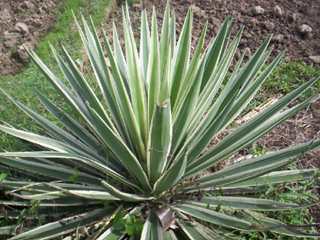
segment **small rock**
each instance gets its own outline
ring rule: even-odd
[[[18,40],[20,36],[18,33],[11,32],[7,31],[5,31],[3,36],[4,40],[4,46],[8,48],[11,48],[17,45]]]
[[[4,8],[1,12],[0,10],[0,20],[3,21],[9,20],[11,17],[10,11],[9,10],[5,8],[5,10]]]
[[[316,100],[318,101],[313,101],[315,102],[311,103],[311,107],[310,105],[312,111],[313,117],[316,118],[320,118],[320,100]]]
[[[35,9],[35,5],[30,1],[24,1],[21,5],[21,6],[23,9],[27,9],[31,10]]]
[[[260,6],[256,6],[252,8],[252,13],[255,15],[260,15],[264,14],[265,11],[264,8],[263,8]]]
[[[265,28],[268,30],[273,30],[275,28],[275,24],[273,22],[269,21],[268,21],[264,23]]]
[[[33,49],[34,47],[34,43],[32,42],[27,42],[19,46],[18,47],[16,52],[18,59],[19,57],[19,60],[25,63],[28,62],[29,58],[28,51],[27,53],[26,49]]]
[[[205,11],[203,10],[199,7],[193,4],[191,5],[191,9],[195,15],[202,17],[206,17],[207,16]]]
[[[279,17],[283,15],[283,12],[280,6],[278,5],[276,5],[273,10],[274,10],[274,14]]]
[[[251,18],[250,21],[250,23],[254,26],[258,25],[259,21],[258,22],[257,18]]]
[[[216,27],[220,27],[221,26],[221,22],[218,18],[214,17],[211,17],[212,24]]]
[[[308,25],[307,24],[303,24],[299,26],[299,29],[300,33],[311,33],[312,32],[312,28]]]
[[[320,55],[316,55],[312,56],[309,56],[309,60],[310,58],[314,63],[319,64],[320,64]]]
[[[29,34],[29,28],[26,24],[22,22],[18,22],[17,24],[16,22],[15,29],[15,30],[24,34],[25,35]]]
[[[310,37],[313,29],[308,25],[307,24],[303,24],[298,27],[299,33],[303,35],[305,37]]]
[[[7,40],[12,38],[16,38],[20,35],[17,33],[13,32],[5,31],[3,35],[4,40]]]
[[[12,48],[17,45],[17,40],[15,39],[9,39],[5,41],[4,40],[3,45],[7,48]]]
[[[251,50],[249,47],[245,47],[247,48],[244,48],[244,52],[245,56],[251,57],[250,56],[252,55]]]
[[[21,62],[27,63],[26,62],[28,61],[29,57],[29,56],[26,50],[25,49],[24,45],[19,46],[17,49],[17,53],[16,51],[17,56]]]
[[[298,18],[298,15],[295,13],[288,15],[288,20],[291,22],[296,22]]]
[[[42,21],[41,20],[39,17],[34,17],[30,20],[29,24],[34,27],[36,27],[36,28],[41,26],[42,25]]]
[[[142,5],[140,1],[136,2],[135,1],[132,5],[132,8],[137,9],[142,9]]]
[[[283,42],[284,38],[284,35],[282,34],[276,34],[273,38],[272,37],[273,41],[280,43]]]

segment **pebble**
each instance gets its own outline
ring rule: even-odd
[[[268,30],[273,30],[275,28],[275,24],[273,22],[269,21],[268,21],[264,23],[265,28]]]
[[[319,64],[320,64],[320,55],[316,55],[312,56],[309,56],[309,60],[310,58],[314,63]]]
[[[248,47],[244,48],[245,57],[246,56],[250,57],[252,55],[251,50],[249,47]]]
[[[265,11],[264,8],[263,8],[260,6],[256,6],[252,8],[252,13],[255,15],[260,15],[264,14]]]
[[[311,102],[311,107],[312,113],[314,118],[320,118],[320,100],[313,102],[312,104]]]
[[[284,38],[284,35],[282,34],[276,34],[272,39],[276,42],[280,43],[283,42]]]
[[[220,27],[221,26],[221,22],[218,18],[214,17],[211,17],[212,24],[216,27]]]
[[[288,20],[291,22],[296,22],[298,18],[298,15],[295,13],[288,15]]]
[[[20,36],[18,33],[13,32],[5,31],[3,35],[4,41],[4,46],[8,48],[12,48],[12,47],[16,46],[17,43]]]
[[[283,11],[281,7],[278,5],[277,4],[274,8],[274,11],[275,15],[279,17],[283,15]]]
[[[0,20],[3,21],[9,20],[11,17],[10,11],[9,10],[5,8],[5,10],[4,8],[1,12],[0,10]]]
[[[207,17],[206,12],[199,7],[193,4],[192,6],[191,4],[191,9],[195,15],[202,17]]]
[[[22,33],[26,35],[29,34],[29,28],[26,24],[22,22],[18,22],[17,24],[16,22],[15,29],[15,30]]]
[[[24,1],[21,6],[22,8],[31,10],[35,9],[35,5],[30,1]]]
[[[23,44],[19,46],[18,45],[17,51],[17,55],[22,62],[26,63],[28,61],[29,57],[29,56],[25,48],[29,48],[28,49],[32,48],[32,47],[31,43],[25,43]]]
[[[303,24],[299,26],[299,29],[300,33],[306,34],[307,33],[311,33],[312,32],[312,28],[308,25],[307,24]]]
[[[298,29],[299,32],[303,37],[308,38],[310,37],[313,29],[308,25],[307,24],[303,24],[299,26]]]

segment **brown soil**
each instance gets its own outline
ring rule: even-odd
[[[280,51],[286,51],[286,54],[289,59],[299,59],[311,64],[320,64],[320,18],[318,15],[320,12],[320,0],[314,0],[305,1],[301,0],[276,0],[272,1],[264,0],[251,0],[249,1],[241,0],[172,0],[171,4],[174,8],[176,13],[178,25],[181,26],[185,15],[190,5],[192,6],[194,14],[193,36],[198,36],[205,22],[208,21],[209,25],[208,39],[214,36],[222,22],[226,16],[232,16],[234,20],[234,32],[242,26],[246,26],[243,36],[240,47],[245,48],[251,52],[255,50],[268,35],[273,34],[272,42],[275,49],[274,54]],[[145,1],[144,6],[141,4],[134,4],[131,9],[133,25],[139,28],[139,20],[140,10],[145,7],[150,10],[154,4],[158,14],[158,18],[161,23],[162,14],[166,4],[166,0]],[[317,60],[311,60],[309,56],[318,56]],[[119,12],[114,15],[120,15]]]
[[[27,62],[28,58],[23,46],[25,45],[30,48],[34,47],[41,36],[48,31],[55,21],[55,11],[60,0],[23,0],[0,0],[0,74],[2,75],[15,73],[20,70],[24,63]]]

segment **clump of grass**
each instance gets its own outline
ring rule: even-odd
[[[301,61],[294,61],[285,63],[278,67],[265,83],[264,88],[267,92],[272,93],[277,93],[286,94],[290,92],[295,89],[307,80],[319,75],[320,73],[320,69],[307,64]],[[320,88],[320,82],[316,83],[311,91],[315,92],[319,92]]]

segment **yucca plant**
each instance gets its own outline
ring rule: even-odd
[[[14,173],[1,182],[1,186],[6,192],[6,200],[1,200],[6,218],[17,218],[24,210],[33,209],[37,214],[28,215],[27,219],[33,216],[35,220],[24,226],[3,227],[0,231],[8,233],[13,228],[11,240],[40,239],[52,239],[74,233],[75,238],[79,237],[81,228],[86,227],[91,239],[140,239],[144,240],[167,239],[238,239],[241,232],[260,231],[299,237],[316,237],[317,234],[270,218],[267,213],[271,211],[283,211],[303,207],[297,202],[277,202],[271,199],[261,199],[258,195],[271,185],[308,179],[316,177],[317,169],[291,170],[282,169],[304,153],[320,146],[320,139],[239,161],[213,172],[208,170],[252,143],[276,126],[308,106],[314,98],[306,98],[295,105],[287,106],[313,85],[319,78],[308,81],[240,126],[232,123],[246,108],[270,74],[280,64],[283,53],[270,62],[266,61],[271,54],[269,37],[247,62],[243,56],[235,63],[233,59],[241,38],[242,28],[232,39],[230,35],[231,19],[227,18],[213,40],[205,49],[206,23],[194,50],[192,46],[192,10],[188,11],[180,35],[176,40],[175,17],[168,5],[159,31],[155,11],[153,11],[150,30],[146,11],[142,12],[139,45],[135,40],[127,8],[123,9],[123,24],[124,48],[120,43],[115,24],[111,43],[105,33],[101,41],[93,24],[82,18],[81,23],[76,22],[93,74],[90,79],[81,71],[64,46],[59,52],[52,48],[57,63],[62,73],[61,78],[47,67],[34,52],[30,52],[31,57],[71,108],[72,112],[64,110],[47,97],[39,93],[40,102],[57,120],[52,122],[6,94],[16,105],[43,128],[43,135],[17,129],[7,124],[0,125],[0,131],[37,145],[30,152],[1,152],[0,157],[0,168],[2,172],[14,169]],[[211,145],[211,140],[227,128],[230,133],[217,144]],[[42,225],[36,227],[39,220]]]

